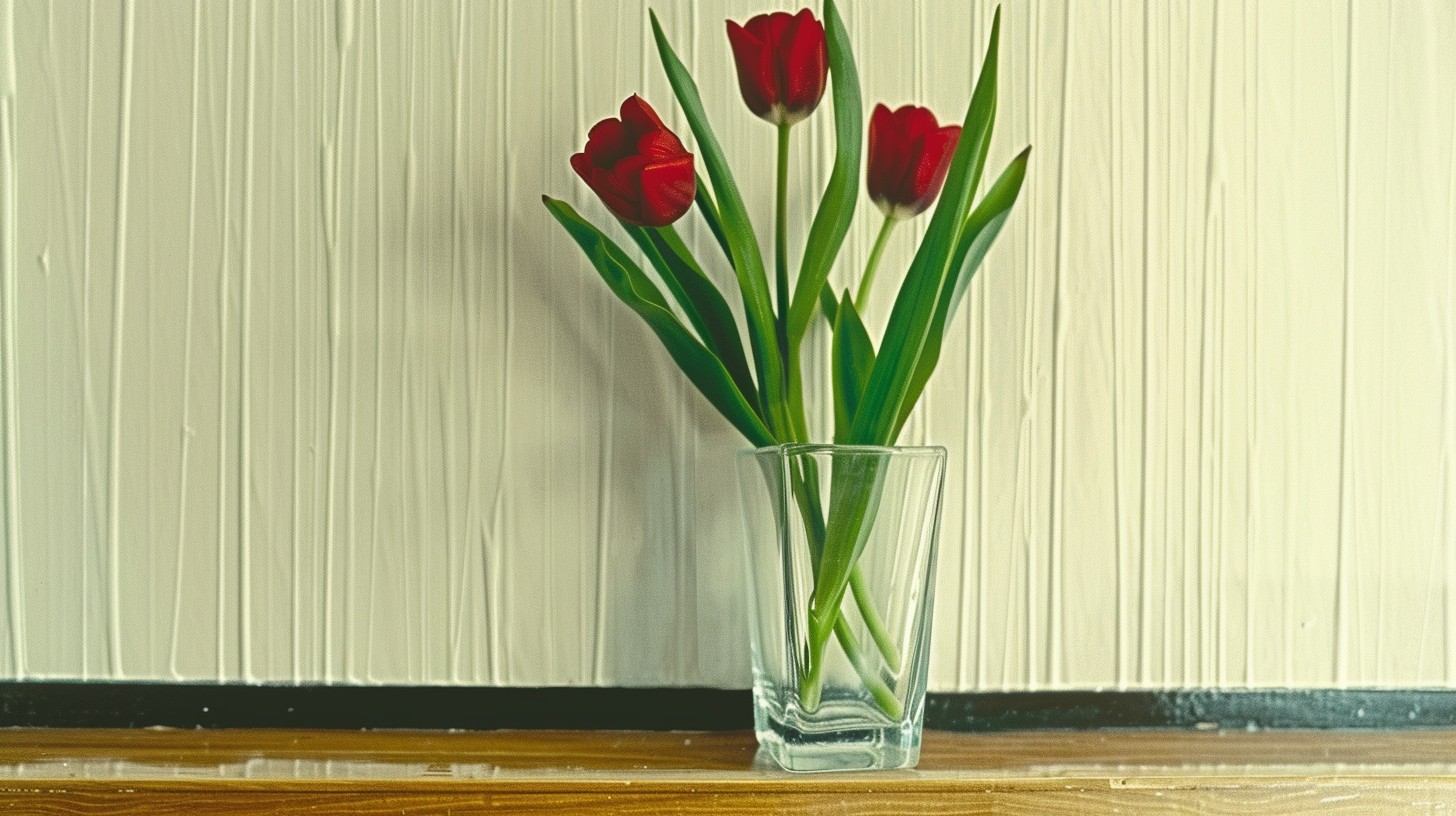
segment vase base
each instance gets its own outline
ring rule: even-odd
[[[785,770],[799,772],[886,770],[912,768],[918,763],[920,752],[920,729],[906,723],[892,725],[851,727],[825,731],[806,731],[781,722],[770,721],[767,728],[758,730],[758,762],[768,761]]]

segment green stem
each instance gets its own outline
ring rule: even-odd
[[[787,357],[785,369],[788,380],[787,387],[787,397],[789,404],[789,420],[791,424],[792,441],[801,442],[809,441],[801,370],[798,349],[785,343]]]
[[[775,248],[776,292],[778,311],[778,319],[781,325],[786,326],[790,307],[787,250],[787,198],[790,124],[783,122],[778,125],[777,157],[776,216]]]
[[[788,336],[788,322],[790,307],[787,250],[787,197],[790,124],[782,123],[778,125],[776,191],[775,240],[775,271],[777,310],[775,325],[783,368],[786,423],[784,434],[788,441],[808,442],[808,435],[803,401],[802,384],[797,348],[790,348]]]
[[[880,677],[876,668],[865,659],[861,647],[840,610],[833,625],[832,630],[854,669],[882,712],[893,720],[899,720],[903,713],[903,706],[893,692]],[[804,524],[813,568],[816,574],[825,536],[824,515],[818,497],[817,469],[810,460],[803,462],[804,469],[791,468],[791,487]],[[817,708],[822,690],[822,674],[828,637],[811,637],[808,660],[800,680],[800,696],[806,708],[811,711]],[[898,673],[898,657],[891,659],[886,660],[894,665],[893,672]],[[872,631],[878,623],[877,616],[869,625]],[[888,652],[894,654],[893,643]]]
[[[859,565],[855,564],[850,573],[850,587],[859,611],[890,672],[898,675],[902,668],[900,656],[894,642],[873,605]]]
[[[876,704],[884,714],[892,720],[899,721],[904,713],[903,705],[892,690],[875,672],[874,667],[868,664],[858,642],[841,615],[834,624],[833,631],[846,655],[858,673]],[[800,695],[802,703],[807,710],[812,711],[818,708],[822,686],[822,670],[824,662],[823,645],[817,652],[811,653],[806,673],[801,681]]]
[[[816,574],[824,544],[824,511],[818,500],[818,471],[811,458],[803,461],[804,471],[794,468],[789,476],[800,516],[804,519],[804,532],[810,547],[810,558]],[[841,611],[834,621],[834,633],[859,678],[881,711],[893,720],[898,720],[905,709],[864,656]],[[808,661],[799,680],[799,697],[807,710],[814,711],[820,703],[820,693],[824,687],[824,647],[828,646],[828,637],[811,637]]]
[[[903,706],[890,687],[879,677],[874,668],[863,657],[863,653],[847,623],[841,615],[835,626],[835,632],[845,653],[857,670],[880,709],[892,720],[899,720],[903,715]]]
[[[899,221],[887,214],[874,244],[854,302],[857,310],[863,315],[878,265],[888,241],[891,231]]]
[[[776,293],[778,308],[776,324],[784,366],[789,441],[805,442],[809,440],[798,349],[796,344],[791,344],[787,331],[790,307],[787,237],[787,202],[789,139],[790,124],[782,123],[778,125],[776,193],[775,244]]]

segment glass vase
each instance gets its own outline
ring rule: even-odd
[[[739,455],[738,470],[745,517],[756,734],[761,754],[790,771],[864,770],[914,767],[919,758],[927,676],[937,542],[946,452],[944,448],[790,444],[745,451]]]

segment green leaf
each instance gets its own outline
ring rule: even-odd
[[[776,440],[735,383],[720,359],[693,335],[671,311],[661,293],[636,264],[613,241],[584,219],[566,202],[543,196],[543,203],[583,250],[612,291],[645,321],[657,336],[679,367],[710,403],[755,446],[776,445]]]
[[[1017,200],[1025,178],[1032,148],[1028,145],[1009,163],[968,218],[963,230],[952,266],[956,270],[955,287],[947,310],[952,318],[976,271],[985,257]]]
[[[646,228],[631,224],[619,218],[618,223],[643,253],[658,272],[665,286],[682,309],[700,339],[707,340],[706,327],[692,300],[682,288],[677,275],[652,240]]]
[[[850,439],[856,444],[891,445],[896,424],[918,364],[933,327],[938,302],[951,274],[950,265],[970,203],[976,167],[984,151],[984,140],[988,140],[996,103],[995,83],[1000,20],[998,8],[985,60],[963,124],[963,135],[954,154],[948,176],[930,224],[897,296],[864,398],[856,417]],[[818,600],[837,603],[844,587],[840,581],[837,593]]]
[[[821,290],[819,298],[822,311],[832,330],[832,328],[837,319],[837,314],[838,304],[828,286],[826,284]]]
[[[847,31],[833,0],[825,0],[825,24],[834,113],[836,148],[834,163],[821,203],[810,228],[788,317],[788,344],[797,348],[809,327],[816,305],[852,221],[858,197],[858,181],[864,129],[860,85]],[[827,294],[827,301],[833,303],[832,294]]]
[[[996,104],[996,69],[1001,15],[998,8],[984,62],[962,126],[962,133],[931,223],[901,286],[863,397],[855,413],[849,443],[884,446],[892,443],[900,413],[934,324],[942,291],[954,288],[951,265],[970,206],[990,136]],[[883,469],[867,464],[864,474],[837,468],[831,479],[831,497],[825,544],[818,571],[810,611],[810,655],[816,654],[832,634],[834,620],[848,585],[850,573],[864,545],[878,505]]]
[[[840,444],[847,442],[854,418],[874,364],[875,353],[872,341],[858,313],[848,290],[846,290],[837,310],[837,317],[833,333],[832,358],[833,386],[835,409],[835,443]]]
[[[842,455],[835,458],[830,476],[830,494],[825,541],[815,578],[815,585],[809,609],[811,654],[820,652],[824,643],[832,633],[852,571],[873,527],[883,493],[885,470],[883,458],[871,452],[864,455]]]
[[[988,156],[998,104],[997,82],[1000,11],[999,6],[994,15],[992,31],[987,53],[973,93],[967,118],[963,127],[961,141],[969,140],[974,151],[967,189],[972,198],[980,183]]]
[[[695,203],[727,260],[732,265],[733,257],[727,237],[724,231],[717,206],[713,199],[706,180],[702,178],[701,174],[697,174],[696,180]]]
[[[739,389],[752,405],[757,403],[758,395],[746,360],[734,315],[718,288],[704,273],[673,227],[647,228],[624,223],[623,227],[648,257],[683,310],[698,336],[723,363]]]
[[[1023,184],[1030,151],[1029,146],[1011,162],[968,218],[962,232],[951,267],[955,272],[952,284],[943,289],[925,348],[918,361],[891,438],[897,438],[924,389],[937,364],[947,328],[953,320],[956,310],[974,275],[1008,217]]]
[[[784,394],[785,380],[766,274],[759,246],[740,193],[721,148],[708,122],[696,84],[672,48],[654,12],[650,16],[656,45],[667,76],[691,129],[718,200],[718,214],[731,251],[733,265],[743,296],[748,330],[769,427],[786,435],[791,426]]]

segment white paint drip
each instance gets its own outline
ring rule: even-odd
[[[124,0],[122,7],[122,27],[117,155],[115,201],[114,251],[115,268],[111,333],[110,388],[110,415],[107,516],[109,595],[107,600],[109,676],[120,679],[126,676],[124,667],[121,578],[123,559],[120,528],[122,377],[128,235],[132,90],[133,59],[135,35],[135,8],[131,0]]]
[[[191,458],[192,422],[192,398],[194,323],[194,297],[196,278],[198,233],[197,222],[198,154],[201,28],[203,5],[201,0],[195,0],[193,8],[191,97],[191,125],[189,133],[188,209],[184,330],[182,351],[183,363],[180,386],[182,407],[178,457],[179,483],[177,506],[177,532],[174,557],[175,567],[172,606],[173,611],[170,644],[170,676],[177,680],[187,679],[181,665],[182,618],[186,595],[187,517]]]
[[[12,68],[8,76],[10,82],[0,82],[0,319],[4,319],[0,331],[0,372],[0,409],[3,413],[3,452],[0,491],[3,501],[4,547],[7,580],[5,601],[10,670],[18,677],[27,676],[26,641],[26,607],[23,595],[23,555],[19,513],[18,386],[18,241],[19,163],[16,156],[15,91]],[[13,9],[0,10],[0,45],[14,55]]]

